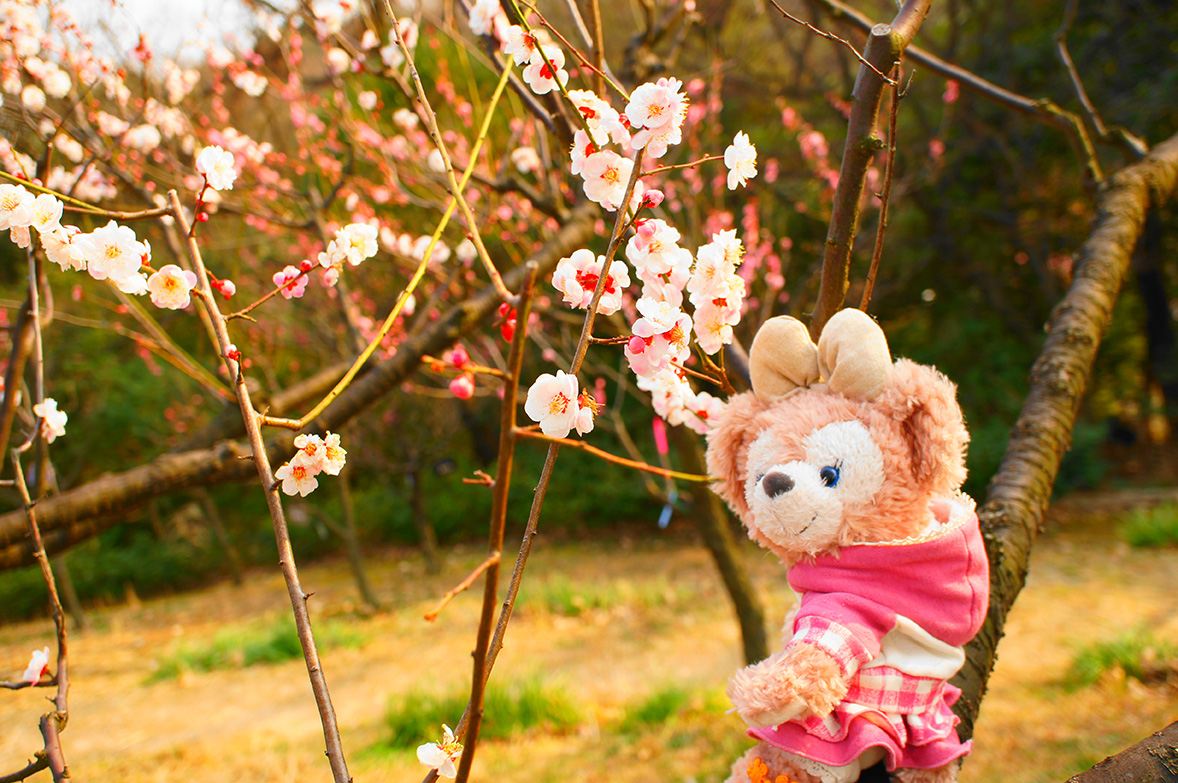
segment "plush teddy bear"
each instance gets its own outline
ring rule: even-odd
[[[951,783],[971,743],[960,743],[951,707],[961,692],[947,682],[965,662],[962,648],[979,630],[988,607],[988,566],[972,501],[960,491],[968,436],[952,383],[935,369],[903,359],[892,362],[882,330],[861,310],[842,310],[828,321],[815,347],[802,323],[788,316],[771,319],[758,332],[749,355],[753,391],[734,396],[708,437],[708,471],[719,479],[716,489],[742,519],[751,538],[781,558],[799,602],[783,628],[783,649],[732,676],[727,693],[758,744],[733,765],[732,783],[848,783],[879,760],[902,783]]]

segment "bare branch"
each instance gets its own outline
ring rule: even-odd
[[[1064,20],[1054,37],[1058,54],[1063,64],[1087,119],[1098,139],[1106,143],[1117,143],[1134,160],[1140,160],[1149,149],[1145,142],[1121,127],[1112,132],[1106,127],[1085,88],[1083,82],[1070,54],[1066,39],[1076,17],[1078,8],[1078,0],[1068,0]]]
[[[965,69],[949,63],[917,46],[909,46],[904,53],[908,59],[943,77],[955,80],[963,87],[990,100],[1060,129],[1067,134],[1085,171],[1086,178],[1093,183],[1099,183],[1103,177],[1091,138],[1079,117],[1063,109],[1050,100],[1028,98],[996,85]],[[875,23],[854,9],[837,0],[806,0],[826,10],[837,18],[841,18],[867,32],[873,29]]]
[[[928,13],[931,0],[907,0],[891,24],[873,26],[864,51],[873,68],[860,67],[853,94],[847,136],[833,205],[831,222],[826,239],[819,293],[810,324],[811,335],[816,339],[828,319],[842,307],[848,286],[850,258],[858,228],[861,199],[868,169],[875,155],[885,145],[874,132],[885,83],[876,73],[892,71]]]

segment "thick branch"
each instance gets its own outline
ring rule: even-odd
[[[122,521],[126,513],[150,499],[179,490],[249,479],[255,472],[246,444],[226,441],[211,448],[164,455],[150,463],[121,473],[104,476],[80,487],[37,504],[38,520],[51,553],[87,538]],[[354,382],[311,426],[315,430],[337,429],[366,410],[417,370],[423,355],[440,352],[468,332],[486,325],[501,301],[494,287],[488,286],[476,296],[457,305],[427,329],[403,343],[393,357],[377,365]],[[537,261],[541,275],[550,273],[560,259],[584,244],[591,238],[598,207],[587,201],[572,212],[559,233],[531,259]],[[24,537],[25,514],[19,511],[0,515],[0,571],[32,562]],[[267,441],[271,454],[289,454],[294,433],[282,432]],[[517,289],[525,271],[522,264],[503,277],[506,284]]]
[[[1178,721],[1158,732],[1112,757],[1106,759],[1082,774],[1071,777],[1067,783],[1123,783],[1127,781],[1137,781],[1141,783],[1178,783]]]
[[[837,188],[834,197],[831,222],[825,245],[822,274],[819,286],[819,298],[812,315],[810,330],[815,339],[828,319],[842,307],[849,284],[849,269],[851,253],[858,227],[860,206],[868,169],[877,152],[886,146],[876,133],[876,126],[885,80],[879,75],[890,73],[919,28],[931,4],[931,0],[907,0],[891,25],[874,25],[863,54],[872,67],[861,66],[854,88],[847,135]]]
[[[1062,456],[1069,448],[1075,421],[1102,336],[1111,320],[1114,305],[1150,207],[1161,204],[1171,196],[1178,182],[1178,135],[1156,147],[1142,162],[1129,166],[1110,178],[1100,194],[1096,221],[1091,235],[1077,254],[1077,273],[1071,288],[1052,313],[1046,342],[1031,372],[1031,387],[995,478],[991,481],[980,514],[991,568],[991,593],[989,613],[983,628],[967,648],[967,663],[955,680],[964,693],[956,708],[963,721],[960,732],[963,739],[970,737],[1008,613],[1025,582],[1030,551],[1046,509]]]

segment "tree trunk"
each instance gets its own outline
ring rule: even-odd
[[[765,626],[764,610],[748,576],[732,528],[727,510],[722,500],[713,492],[703,489],[695,494],[697,504],[694,515],[698,530],[714,560],[733,605],[741,630],[745,660],[751,665],[768,657],[769,650]],[[704,454],[698,439],[682,427],[671,427],[670,434],[680,455],[684,470],[691,473],[707,474]]]
[[[1031,388],[1010,437],[1005,454],[979,512],[991,569],[991,596],[988,616],[979,634],[966,648],[967,661],[954,681],[964,692],[954,711],[963,719],[959,731],[963,740],[971,737],[984,691],[996,658],[996,651],[1009,611],[1026,580],[1030,551],[1047,507],[1062,456],[1069,448],[1074,424],[1100,342],[1112,317],[1112,311],[1150,207],[1159,205],[1171,196],[1178,181],[1178,135],[1155,147],[1145,159],[1118,172],[1103,185],[1093,231],[1077,255],[1077,272],[1070,289],[1052,313],[1046,342],[1031,372]]]
[[[424,493],[421,480],[421,464],[417,460],[417,456],[413,455],[413,469],[406,473],[406,481],[410,487],[411,510],[415,527],[419,537],[427,570],[431,574],[439,573],[440,563],[436,533],[430,520],[424,502]]]
[[[241,585],[243,580],[243,572],[240,558],[228,535],[216,505],[208,491],[204,488],[194,493],[204,512],[210,528],[224,551],[229,565],[232,579],[235,585]]]
[[[350,489],[349,472],[345,469],[340,472],[337,478],[339,487],[344,524],[342,532],[350,565],[362,600],[374,610],[380,609],[380,603],[367,578],[355,520],[354,506]]]

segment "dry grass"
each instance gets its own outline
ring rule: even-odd
[[[575,695],[583,718],[571,733],[535,729],[481,746],[475,768],[479,777],[536,782],[719,781],[746,743],[738,717],[724,714],[723,683],[740,662],[735,623],[706,553],[690,543],[661,537],[658,541],[543,546],[534,558],[535,594],[517,613],[495,676],[506,682],[540,676]],[[301,661],[185,674],[171,681],[149,681],[158,661],[231,628],[254,629],[285,611],[285,591],[278,573],[255,573],[240,590],[225,583],[199,592],[93,612],[93,629],[74,636],[70,724],[63,741],[77,779],[142,783],[149,781],[304,781],[329,779],[318,722]],[[1178,695],[1164,686],[1147,686],[1110,675],[1094,686],[1068,692],[1059,680],[1079,648],[1145,624],[1160,638],[1178,642],[1178,555],[1172,550],[1129,550],[1107,532],[1091,528],[1045,535],[1034,557],[1029,585],[1013,613],[962,783],[1058,781],[1178,717]],[[414,691],[449,692],[468,681],[478,596],[464,594],[432,625],[420,619],[423,611],[480,560],[477,550],[452,552],[443,575],[428,577],[417,556],[388,551],[372,560],[373,580],[391,608],[369,618],[356,610],[346,567],[342,562],[309,568],[304,576],[317,617],[360,630],[367,641],[357,648],[328,650],[324,662],[354,776],[360,781],[418,781],[423,773],[410,748],[388,750],[385,717],[390,696]],[[14,770],[40,745],[35,719],[45,709],[44,692],[27,691],[0,694],[0,773]],[[20,673],[32,648],[50,642],[50,626],[45,622],[0,628],[0,677]],[[771,558],[751,547],[745,552],[776,623],[787,607],[784,580]]]

